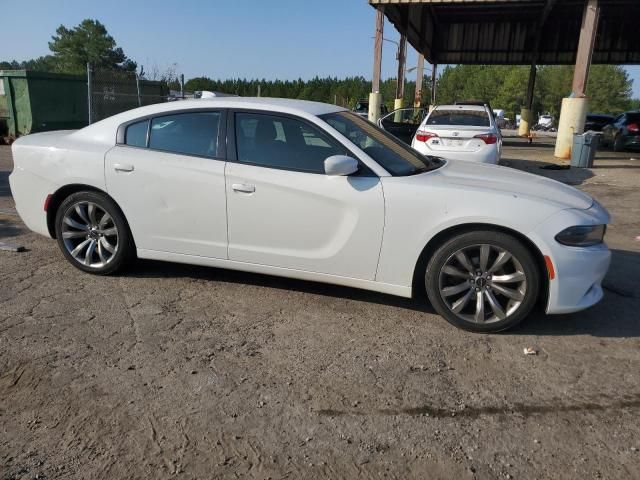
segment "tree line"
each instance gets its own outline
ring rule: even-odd
[[[163,73],[155,67],[148,74],[125,54],[99,20],[86,19],[72,29],[61,25],[48,43],[51,54],[24,61],[0,61],[0,69],[23,69],[62,73],[83,74],[89,61],[95,68],[139,73],[142,78],[165,81],[171,89],[180,89],[175,63]],[[437,104],[452,103],[457,100],[482,100],[490,102],[494,109],[503,108],[512,119],[524,105],[529,73],[529,66],[498,66],[459,65],[445,67],[436,82]],[[285,97],[332,103],[352,108],[358,100],[368,98],[372,83],[360,75],[340,79],[335,77],[289,80],[192,78],[185,83],[187,91],[210,90],[245,96]],[[616,113],[640,107],[640,100],[632,100],[632,81],[622,67],[611,65],[595,65],[591,68],[587,90],[591,112]],[[534,114],[550,113],[557,118],[563,97],[570,95],[573,72],[573,66],[538,66],[533,108]],[[389,109],[393,108],[397,80],[390,78],[381,82],[381,93]],[[406,106],[413,104],[416,81],[406,81],[404,98]],[[428,106],[431,96],[430,77],[424,76],[421,103]]]

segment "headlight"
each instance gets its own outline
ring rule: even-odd
[[[582,247],[592,246],[603,242],[603,238],[606,230],[606,225],[593,225],[591,226],[574,226],[566,229],[559,233],[555,238],[561,244],[569,246]]]

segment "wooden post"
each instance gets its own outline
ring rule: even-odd
[[[401,35],[398,50],[398,71],[397,80],[396,95],[396,99],[404,99],[405,81],[406,55],[407,43],[407,39],[406,35]]]
[[[384,13],[383,6],[378,6],[376,13],[376,25],[374,47],[374,58],[372,82],[372,92],[376,93],[380,91],[381,68],[384,20]]]
[[[588,77],[597,30],[599,15],[599,5],[598,0],[588,0],[584,9],[581,29],[574,73],[573,84],[572,89],[574,96],[579,97],[585,96]]]
[[[422,102],[422,87],[424,72],[424,56],[421,52],[418,57],[418,64],[416,70],[416,84],[414,102],[414,107],[420,107]]]

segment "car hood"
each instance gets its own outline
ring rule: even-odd
[[[593,198],[577,189],[554,180],[506,167],[474,163],[466,161],[449,160],[444,166],[432,173],[438,172],[439,176],[449,185],[462,187],[467,190],[475,190],[492,191],[509,195],[513,197],[526,197],[553,204],[561,208],[589,209],[593,203]]]

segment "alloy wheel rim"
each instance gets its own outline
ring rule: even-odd
[[[446,261],[439,274],[439,292],[442,299],[452,313],[462,320],[480,324],[487,324],[502,321],[515,312],[522,305],[527,291],[527,280],[521,263],[512,253],[501,247],[488,244],[478,244],[465,247],[454,252]]]
[[[102,268],[111,262],[117,253],[119,242],[118,230],[111,215],[96,203],[88,201],[80,201],[70,206],[64,214],[62,224],[62,239],[69,254],[75,261],[86,267],[93,268]]]

